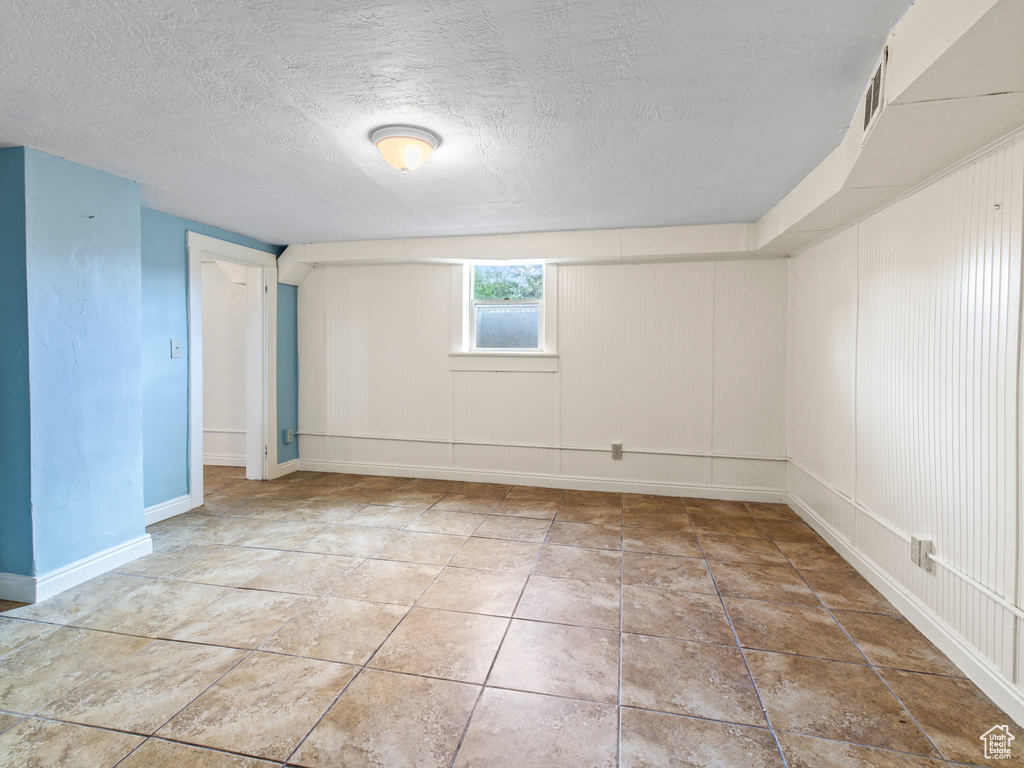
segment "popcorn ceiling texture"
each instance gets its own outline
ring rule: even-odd
[[[144,205],[276,243],[752,221],[758,219],[839,143],[890,28],[908,6],[907,0],[677,0],[403,1],[369,4],[288,0],[6,0],[0,35],[0,146],[23,144],[141,182]],[[442,135],[443,143],[423,168],[405,178],[386,165],[367,138],[372,129],[393,122],[420,124]]]

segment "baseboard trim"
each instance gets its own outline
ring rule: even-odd
[[[204,466],[219,466],[242,467],[246,467],[246,459],[245,457],[204,454],[203,459]]]
[[[295,459],[284,463],[269,467],[269,479],[274,480],[292,473],[299,470],[299,459]]]
[[[1019,690],[969,644],[965,641],[922,601],[893,579],[886,571],[855,548],[796,494],[789,492],[789,501],[794,510],[814,529],[923,634],[954,662],[972,681],[1019,725],[1024,726],[1024,694]]]
[[[145,525],[148,526],[189,511],[197,506],[190,495],[185,495],[146,508],[144,513]]]
[[[0,573],[0,599],[29,603],[39,602],[152,552],[153,548],[151,536],[146,534],[82,559],[38,577],[28,577],[15,574]]]
[[[346,473],[451,480],[457,481],[527,485],[578,490],[587,490],[717,499],[741,501],[782,502],[789,500],[786,490],[705,486],[556,475],[505,473],[477,470],[378,464],[361,464],[312,460],[306,460],[299,458],[298,468],[305,471]]]

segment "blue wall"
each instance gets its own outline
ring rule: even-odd
[[[30,432],[28,307],[27,302],[24,148],[0,148],[0,361],[0,425],[0,490],[0,572],[33,576],[30,457],[29,442]]]
[[[188,494],[188,449],[187,283],[188,265],[186,232],[190,231],[277,255],[283,252],[282,248],[217,228],[149,209],[142,208],[142,362],[144,381],[144,467],[145,505],[150,506]],[[185,351],[182,358],[170,359],[169,344],[172,339],[182,339]],[[297,387],[297,368],[284,371],[284,388]],[[279,309],[279,324],[296,323],[295,319]],[[282,387],[282,371],[279,363],[279,392]]]
[[[35,576],[44,574],[144,534],[142,455],[140,192],[138,184],[34,150],[25,149],[26,272],[28,295],[31,432],[31,481]]]
[[[277,385],[278,455],[279,464],[299,458],[298,437],[290,445],[284,442],[287,429],[298,430],[298,340],[297,317],[297,286],[278,284]]]

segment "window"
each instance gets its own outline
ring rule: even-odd
[[[541,263],[475,262],[453,267],[453,329],[450,365],[452,370],[557,372],[555,299],[557,295],[557,266]]]
[[[471,312],[473,349],[483,351],[507,350],[539,351],[542,343],[544,276],[544,266],[540,264],[508,265],[477,265],[472,268],[472,287]]]

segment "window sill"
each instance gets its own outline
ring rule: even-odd
[[[450,353],[449,358],[449,370],[456,371],[508,372],[543,372],[554,373],[558,371],[558,354],[521,352],[490,353],[484,352],[469,352],[467,353]]]

